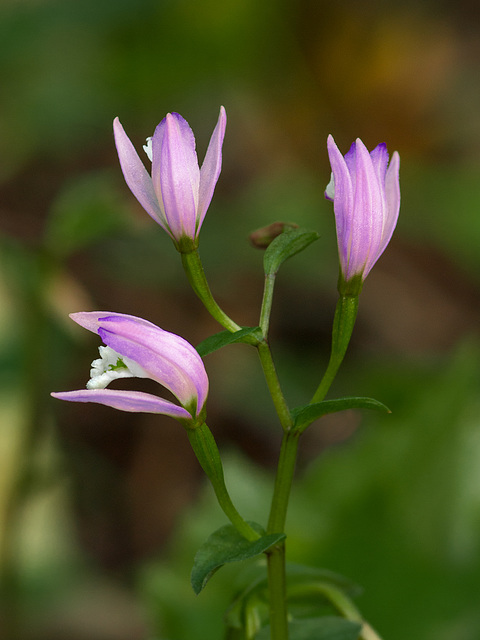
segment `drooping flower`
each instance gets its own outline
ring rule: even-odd
[[[169,113],[156,128],[153,137],[148,139],[144,149],[152,163],[151,176],[146,170],[133,145],[124,130],[118,118],[114,119],[114,136],[121,167],[127,184],[134,195],[145,210],[171,236],[178,250],[189,251],[197,246],[200,229],[211,200],[221,170],[222,156],[222,147],[226,124],[225,108],[221,107],[217,124],[211,137],[204,161],[200,170],[195,147],[194,134],[185,119],[177,113]]]
[[[325,192],[326,197],[334,202],[334,207],[341,273],[344,283],[355,281],[359,288],[370,271],[387,246],[397,223],[400,203],[399,170],[400,159],[397,151],[393,153],[390,163],[387,148],[383,142],[369,153],[362,141],[357,138],[344,158],[330,134],[327,145],[332,171],[332,178]]]
[[[83,327],[99,335],[106,345],[99,348],[101,358],[93,361],[87,388],[82,390],[54,393],[50,395],[63,400],[78,402],[95,402],[125,411],[165,414],[177,419],[190,420],[198,418],[204,406],[208,392],[208,379],[202,359],[192,345],[182,338],[164,330],[145,320],[131,315],[106,312],[80,312],[69,315],[73,320]],[[112,380],[123,377],[150,378],[167,388],[178,400],[181,406],[155,395],[138,391],[128,391],[105,388]]]

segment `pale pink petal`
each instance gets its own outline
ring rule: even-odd
[[[118,118],[114,119],[114,130],[115,142],[123,175],[128,186],[141,205],[154,220],[163,226],[161,213],[157,198],[153,187],[152,180],[139,157],[133,145],[124,130]]]
[[[208,208],[212,199],[215,187],[221,171],[222,161],[222,147],[225,133],[226,123],[226,111],[222,105],[217,124],[211,137],[207,151],[200,172],[200,179],[199,196],[197,218],[197,234],[198,234]]]
[[[327,148],[335,184],[334,207],[339,254],[342,270],[347,269],[351,231],[351,217],[350,213],[353,208],[353,189],[349,171],[345,160],[334,141],[333,137],[330,135],[327,141]]]
[[[138,412],[162,414],[170,416],[177,419],[191,419],[191,416],[186,409],[166,400],[144,392],[115,390],[111,389],[96,389],[92,390],[79,390],[75,391],[51,393],[52,396],[58,399],[75,402],[81,402],[85,403],[89,402],[101,404],[124,411],[131,412]]]
[[[195,140],[192,132],[187,122],[177,113],[167,114],[165,121],[160,130],[155,132],[152,143],[153,154],[152,177],[154,188],[157,195],[161,194],[165,218],[172,236],[178,241],[184,236],[195,238],[200,173],[195,148]]]

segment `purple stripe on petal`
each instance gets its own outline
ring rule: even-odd
[[[385,143],[381,143],[370,152],[370,156],[374,167],[376,171],[380,184],[384,183],[386,174],[389,156],[386,144]]]
[[[77,312],[69,314],[69,317],[82,327],[97,334],[102,320],[115,320],[119,321],[123,319],[132,321],[139,325],[154,327],[162,331],[161,329],[152,323],[144,319],[129,314],[115,313],[107,311],[96,311],[92,312]]]
[[[114,132],[115,142],[122,171],[128,186],[141,205],[155,221],[163,226],[161,213],[153,186],[151,178],[139,157],[133,145],[124,130],[118,118],[114,119]]]
[[[85,403],[90,402],[102,404],[117,409],[128,412],[140,412],[161,414],[170,416],[179,419],[189,419],[192,417],[185,409],[174,404],[166,400],[150,394],[134,391],[126,391],[107,389],[98,390],[83,390],[64,392],[51,393],[52,396],[58,399],[75,402],[81,402]]]
[[[208,208],[212,199],[214,190],[221,171],[222,161],[222,147],[225,133],[226,123],[226,112],[222,105],[216,126],[211,137],[207,151],[200,172],[200,182],[197,221],[197,234],[198,234]]]

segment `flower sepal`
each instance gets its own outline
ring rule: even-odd
[[[199,244],[199,240],[198,236],[194,238],[192,238],[186,235],[182,235],[178,240],[175,239],[173,240],[175,247],[180,254],[188,254],[193,252],[197,249]]]

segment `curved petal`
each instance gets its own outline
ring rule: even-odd
[[[134,391],[125,391],[109,389],[96,389],[94,390],[83,390],[51,393],[52,396],[58,399],[75,402],[81,402],[85,403],[90,402],[102,404],[120,410],[130,412],[140,412],[161,414],[170,416],[177,419],[189,419],[192,417],[185,409],[174,404],[166,400],[147,393]]]
[[[124,130],[117,116],[114,121],[114,132],[115,142],[123,175],[128,186],[141,205],[153,219],[163,227],[161,211],[158,202],[153,186],[151,178],[139,157],[133,145]]]
[[[98,334],[98,330],[100,326],[100,319],[106,318],[108,317],[121,319],[122,318],[129,319],[137,322],[137,324],[143,324],[147,326],[157,327],[154,324],[144,319],[129,314],[115,313],[107,311],[95,311],[91,312],[77,312],[69,314],[69,317],[78,324],[84,328],[94,333]]]
[[[200,174],[195,147],[195,140],[192,132],[187,122],[177,113],[167,114],[164,122],[155,132],[152,143],[153,152],[152,179],[155,192],[161,196],[166,220],[171,234],[176,240],[180,240],[185,235],[193,239],[195,234]]]
[[[217,124],[212,134],[200,172],[200,181],[197,220],[197,234],[198,234],[208,208],[212,199],[214,190],[221,171],[222,161],[222,147],[225,133],[226,123],[226,113],[224,107],[221,105]]]
[[[398,152],[394,152],[387,170],[385,178],[385,189],[386,211],[382,240],[380,248],[379,255],[383,252],[390,240],[398,220],[400,204],[400,189],[399,178],[400,158]]]
[[[342,271],[345,274],[348,263],[349,250],[351,231],[351,212],[353,209],[353,188],[349,170],[345,160],[338,148],[331,134],[327,141],[327,149],[334,179],[335,190],[334,197],[334,207],[339,255]]]

